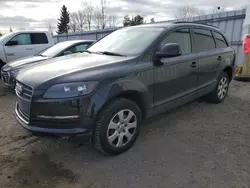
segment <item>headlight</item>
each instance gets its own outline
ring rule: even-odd
[[[19,72],[21,70],[18,69],[16,70],[12,70],[10,71],[10,75],[15,77]]]
[[[80,96],[90,94],[96,87],[98,83],[99,82],[77,82],[75,83],[66,83],[54,85],[47,90],[44,95],[43,98],[51,98],[49,99],[56,98],[63,98]]]

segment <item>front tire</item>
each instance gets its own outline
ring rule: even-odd
[[[226,72],[222,72],[218,80],[216,88],[207,96],[207,101],[213,103],[221,103],[226,97],[228,92],[229,86],[229,77],[227,73]]]
[[[140,125],[142,117],[141,116],[141,112],[137,104],[132,101],[122,98],[120,98],[113,101],[103,110],[101,112],[97,120],[95,130],[92,136],[92,142],[96,149],[97,149],[103,153],[109,155],[117,155],[126,151],[133,145],[137,138],[139,134],[140,130]]]

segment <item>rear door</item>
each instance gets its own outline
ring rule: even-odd
[[[47,35],[44,33],[31,33],[31,37],[34,50],[35,48],[35,53],[38,53],[47,48],[50,46]]]
[[[192,52],[192,46],[191,33],[189,27],[183,27],[172,31],[165,36],[157,48],[160,51],[163,46],[168,43],[178,43],[181,47],[182,51],[182,55],[177,57],[167,58],[161,58],[162,65],[154,68],[154,99],[155,107],[162,105],[179,98],[186,96],[191,93],[194,93],[197,87],[197,81],[198,77],[197,73],[198,69],[197,62],[197,57]]]
[[[12,41],[12,42],[15,41],[17,42],[17,45],[7,46],[9,45],[5,44],[5,51],[8,63],[9,62],[10,62],[17,59],[35,54],[35,49],[32,43],[31,34],[29,33],[21,33],[19,34],[18,34],[11,39],[9,40]]]
[[[201,28],[193,28],[194,44],[194,49],[198,58],[199,73],[197,86],[199,90],[203,91],[201,95],[206,93],[210,91],[215,86],[216,82],[216,75],[220,65],[220,63],[222,60],[221,54],[216,48],[216,44],[211,30],[210,30],[206,28],[199,27]]]

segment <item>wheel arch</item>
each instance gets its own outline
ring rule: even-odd
[[[227,73],[229,77],[230,82],[231,81],[233,76],[233,68],[229,66],[223,69],[223,71]]]
[[[94,118],[97,118],[103,109],[108,105],[114,100],[118,98],[124,98],[132,101],[136,103],[140,109],[142,114],[142,118],[144,119],[147,117],[148,113],[148,109],[150,109],[151,108],[153,104],[153,100],[149,93],[146,86],[142,83],[138,81],[134,80],[128,80],[121,82],[117,82],[107,85],[98,91],[104,98],[104,102],[100,107],[96,113]]]

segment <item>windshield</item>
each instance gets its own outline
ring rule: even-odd
[[[55,56],[64,50],[72,45],[72,43],[70,42],[60,42],[62,43],[58,43],[51,47],[42,51],[37,54],[38,55],[46,57],[53,57]]]
[[[108,52],[129,56],[139,55],[141,53],[156,39],[163,30],[163,28],[151,28],[149,27],[145,28],[141,28],[129,27],[131,28],[126,28],[115,31],[102,39],[93,45],[87,50],[90,52]]]
[[[7,38],[14,33],[9,33],[7,34],[6,34],[0,37],[0,43],[4,42],[6,38]]]

